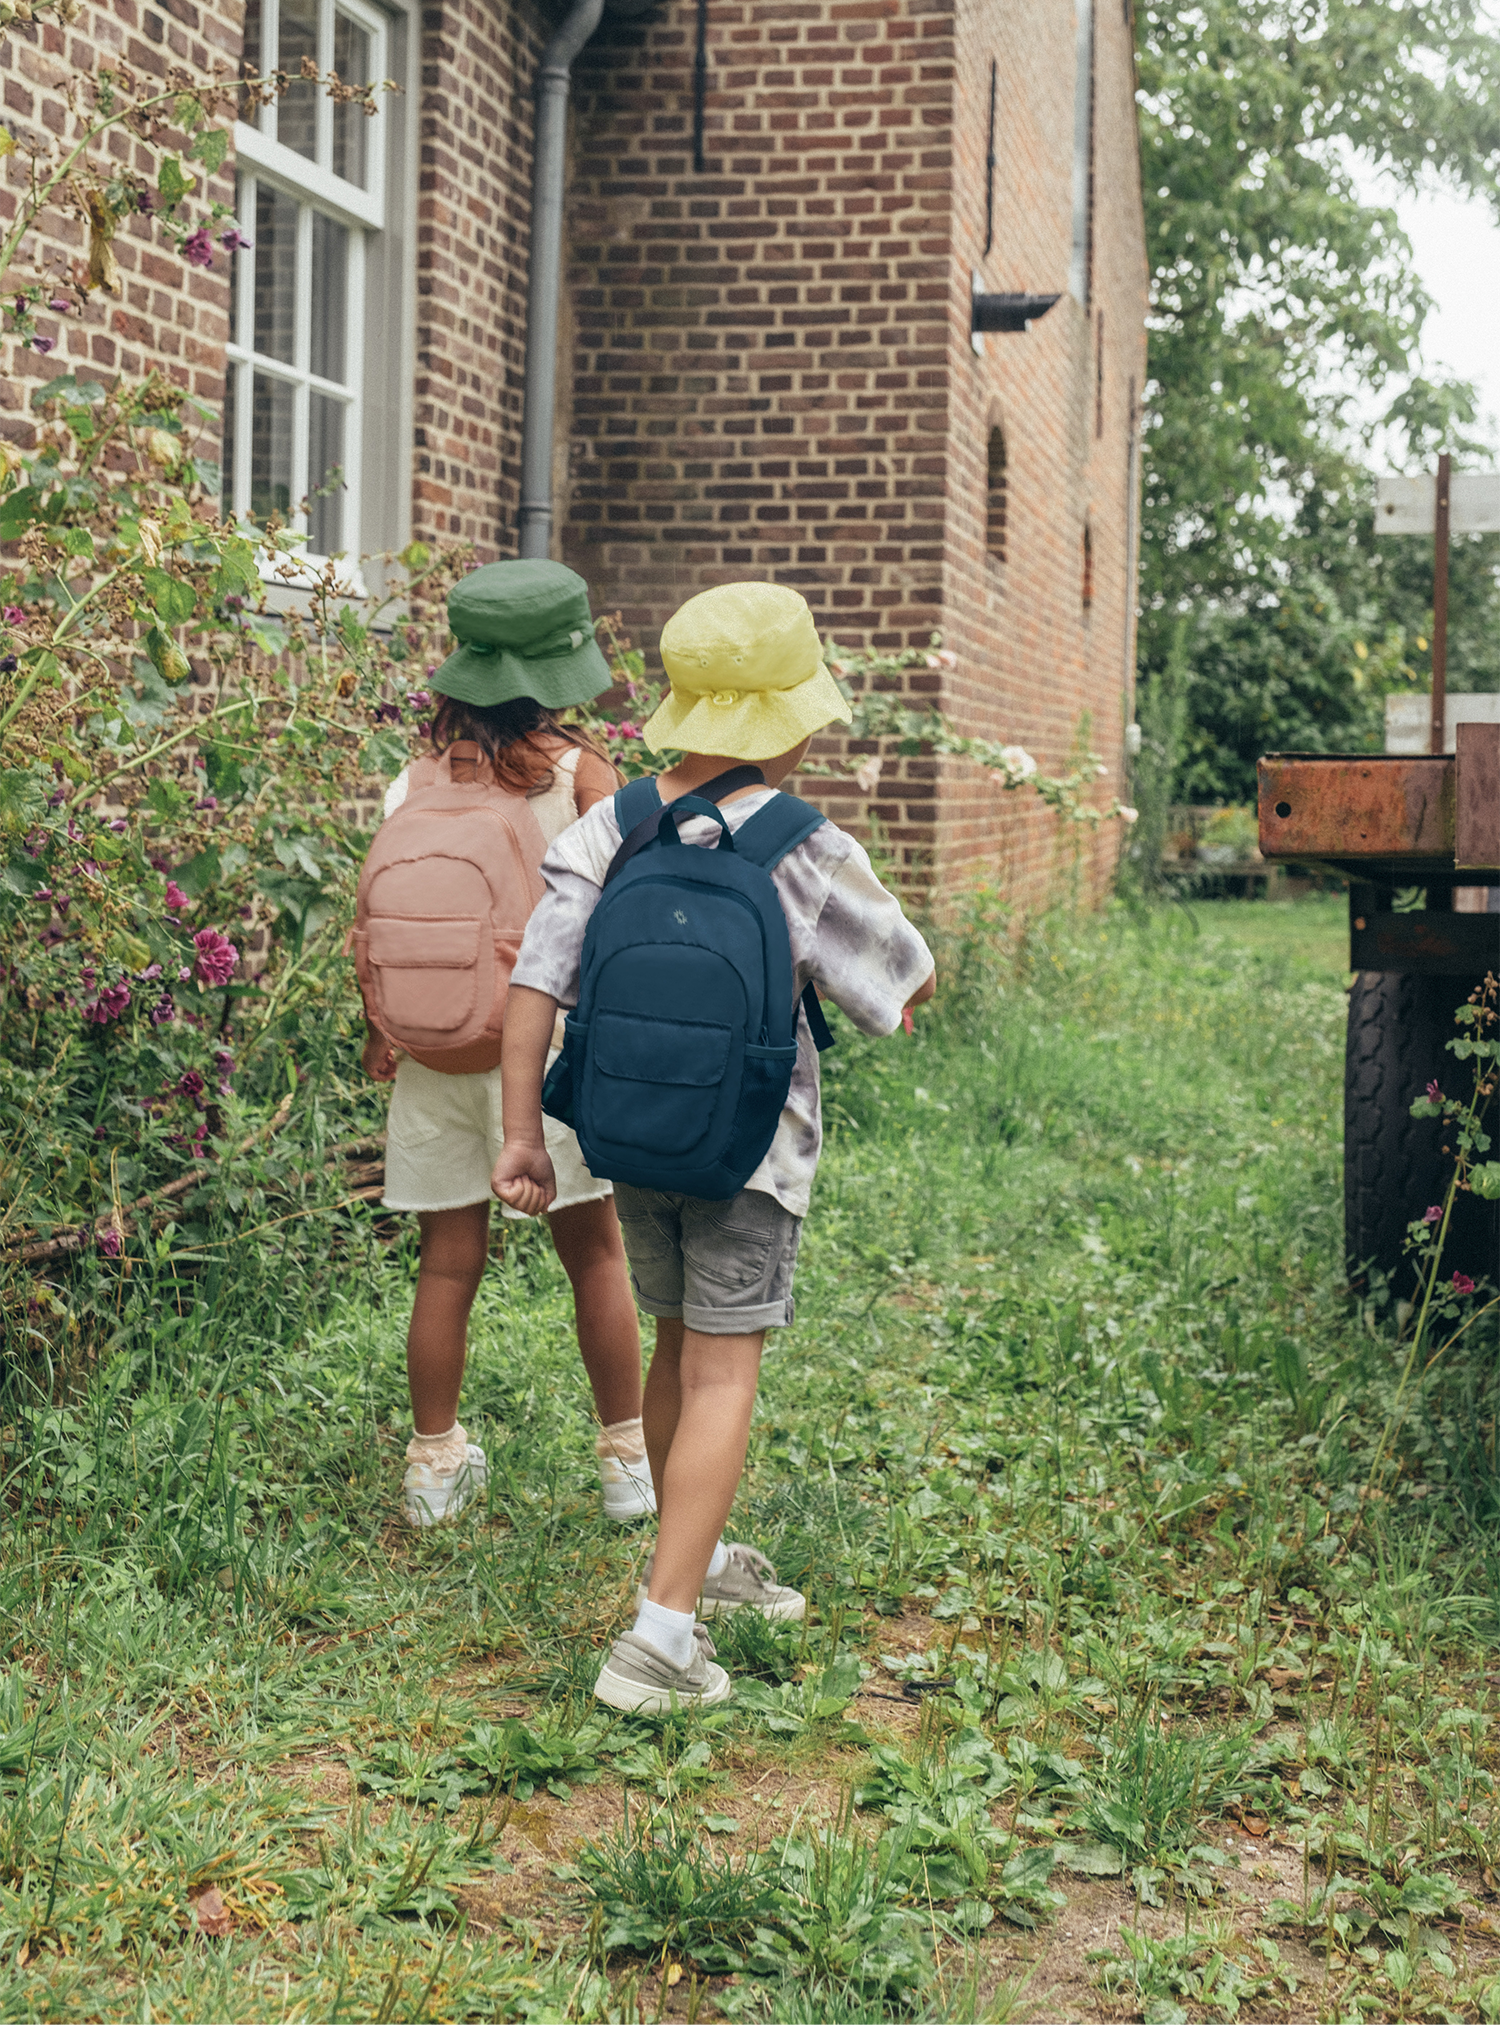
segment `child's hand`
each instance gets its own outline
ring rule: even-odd
[[[377,1030],[370,1029],[362,1053],[362,1065],[366,1073],[377,1082],[393,1081],[397,1071],[399,1056],[386,1037]]]
[[[494,1167],[491,1184],[493,1194],[509,1207],[527,1216],[541,1214],[550,1208],[557,1191],[553,1165],[543,1145],[509,1140],[505,1145]]]

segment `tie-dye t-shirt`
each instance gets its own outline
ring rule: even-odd
[[[900,1025],[903,1007],[935,967],[925,942],[904,916],[896,898],[881,885],[864,850],[854,838],[827,821],[782,860],[771,874],[786,917],[798,993],[810,981],[866,1035],[889,1035]],[[555,839],[541,866],[546,891],[529,921],[512,982],[548,994],[565,1007],[576,1006],[584,935],[621,837],[612,799],[603,800]],[[769,1152],[746,1186],[771,1195],[796,1216],[806,1215],[822,1141],[818,1055],[805,1019],[798,1018],[798,1056],[777,1133]],[[770,799],[771,789],[729,800],[722,813],[733,832]],[[709,847],[720,833],[709,818],[695,818],[679,825],[682,841]]]

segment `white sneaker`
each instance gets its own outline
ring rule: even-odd
[[[613,1455],[598,1457],[603,1493],[603,1507],[606,1517],[619,1524],[656,1513],[657,1506],[649,1459],[643,1457],[638,1461]]]
[[[487,1462],[483,1447],[467,1442],[464,1462],[454,1470],[440,1471],[425,1463],[408,1461],[402,1485],[404,1516],[411,1526],[424,1528],[455,1518],[485,1487],[487,1480]]]

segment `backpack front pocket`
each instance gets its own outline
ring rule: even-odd
[[[365,952],[384,1031],[395,1036],[449,1038],[472,1021],[476,1012],[482,940],[489,932],[489,924],[468,916],[419,920],[377,915],[370,919]]]
[[[734,1031],[726,1024],[663,1019],[601,1010],[594,1017],[590,1067],[593,1073],[592,1137],[662,1155],[683,1155],[700,1142],[709,1126],[729,1063]]]

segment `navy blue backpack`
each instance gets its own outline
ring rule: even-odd
[[[728,1199],[741,1189],[771,1146],[796,1060],[797,1005],[787,924],[769,871],[825,820],[805,804],[780,792],[732,835],[715,800],[761,779],[758,769],[741,766],[663,807],[654,778],[633,781],[614,796],[623,843],[612,862],[585,937],[578,1006],[565,1020],[566,1042],[543,1087],[543,1110],[577,1130],[587,1168],[600,1178],[712,1200]],[[716,846],[682,845],[676,824],[689,816],[708,816],[722,827]],[[819,1050],[833,1042],[811,985],[801,999]]]

